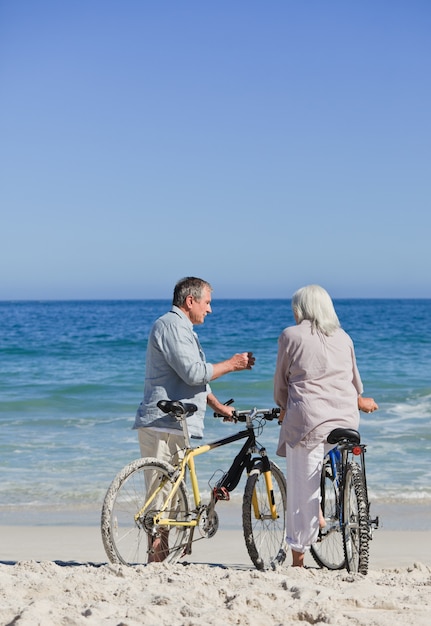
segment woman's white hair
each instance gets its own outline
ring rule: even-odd
[[[305,320],[310,320],[313,330],[328,336],[333,334],[340,326],[339,320],[334,308],[332,300],[327,291],[319,285],[308,285],[297,290],[292,297],[292,309],[298,324]]]

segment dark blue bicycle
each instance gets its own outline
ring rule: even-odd
[[[318,540],[311,547],[311,553],[316,562],[322,567],[335,570],[346,568],[350,572],[358,572],[367,575],[369,560],[369,542],[372,538],[372,530],[378,527],[379,518],[371,519],[366,478],[365,463],[366,446],[360,442],[360,435],[356,430],[337,428],[328,435],[328,443],[336,445],[325,458],[321,478],[321,506],[326,525],[320,529]]]

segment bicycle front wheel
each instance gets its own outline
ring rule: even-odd
[[[349,463],[347,466],[344,485],[343,512],[343,533],[344,551],[348,572],[358,572],[366,575],[368,571],[369,553],[369,546],[368,501],[363,472],[357,463]]]
[[[341,569],[345,567],[345,559],[343,545],[343,536],[341,530],[341,517],[337,486],[333,476],[330,460],[328,458],[323,465],[321,480],[321,507],[325,523],[325,527],[320,529],[319,534],[318,541],[311,546],[310,552],[317,564],[321,567],[333,570]]]
[[[161,529],[155,527],[153,519],[164,503],[174,483],[173,477],[174,468],[168,464],[151,458],[141,458],[130,463],[119,472],[112,482],[106,494],[102,508],[101,525],[102,541],[110,562],[130,565],[147,563],[150,549],[154,539],[163,535],[163,540],[166,547],[166,562],[176,562],[181,555],[190,531],[189,527],[173,526]],[[189,514],[187,492],[184,482],[181,482],[166,511],[166,516],[177,521],[189,521]]]
[[[257,569],[261,570],[278,567],[286,559],[285,538],[286,483],[283,473],[275,463],[270,462],[273,490],[269,496],[268,493],[265,478],[261,465],[256,466],[252,471],[247,480],[243,500],[242,516],[244,537],[249,555]],[[275,505],[276,519],[271,514],[271,501]]]

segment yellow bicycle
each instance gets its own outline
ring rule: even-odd
[[[159,408],[181,422],[185,440],[184,456],[175,466],[152,458],[140,458],[130,463],[117,474],[107,491],[102,508],[101,529],[104,547],[110,562],[128,564],[147,563],[155,538],[164,538],[166,562],[173,563],[191,553],[193,541],[214,537],[219,525],[215,504],[220,500],[229,500],[231,492],[238,484],[245,469],[247,475],[242,506],[242,522],[245,541],[249,556],[258,570],[273,569],[286,559],[285,538],[286,483],[281,469],[267,457],[266,450],[256,440],[267,420],[278,419],[279,409],[254,409],[234,412],[235,420],[246,423],[245,429],[217,441],[195,447],[191,447],[186,418],[198,410],[194,404],[166,400],[158,403]],[[245,438],[244,444],[228,470],[211,490],[208,503],[202,502],[194,457]],[[186,470],[188,468],[192,494],[190,499],[186,482]]]

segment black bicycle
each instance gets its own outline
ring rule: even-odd
[[[110,562],[129,564],[146,563],[155,539],[164,540],[165,561],[172,563],[192,552],[192,543],[198,539],[214,537],[219,525],[215,504],[220,500],[229,500],[230,494],[237,486],[245,470],[247,474],[242,506],[242,520],[244,537],[249,556],[258,570],[273,568],[285,561],[285,527],[286,485],[284,475],[278,466],[268,458],[265,448],[256,441],[266,421],[278,419],[279,408],[234,411],[235,420],[245,423],[246,429],[214,442],[195,447],[191,447],[186,418],[197,410],[197,405],[175,401],[162,401],[157,404],[161,410],[173,416],[181,423],[185,439],[184,457],[174,466],[153,458],[141,458],[132,462],[120,471],[111,483],[103,503],[101,525],[103,543]],[[202,502],[194,457],[243,439],[244,444],[228,470],[211,490],[208,502]],[[185,479],[187,468],[193,493],[190,499]]]
[[[369,542],[372,538],[373,529],[378,528],[379,518],[371,519],[366,477],[365,462],[366,445],[361,444],[360,435],[356,430],[337,428],[332,431],[328,437],[328,443],[336,445],[325,458],[321,478],[321,506],[325,523],[324,527],[320,529],[318,540],[311,547],[311,553],[317,563],[322,567],[335,570],[346,568],[350,572],[358,572],[367,575],[369,560]]]

